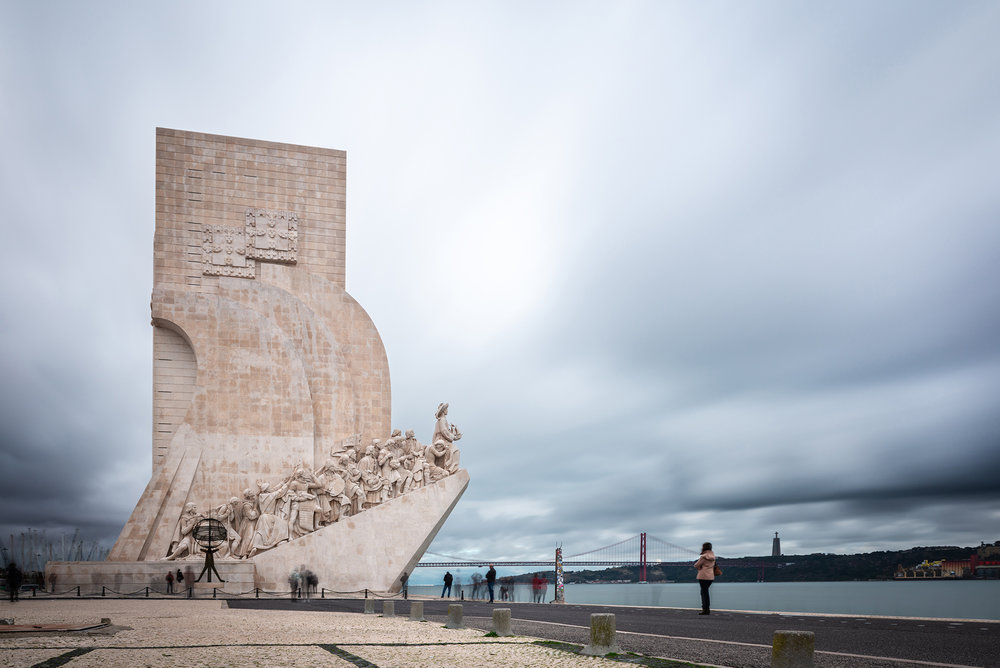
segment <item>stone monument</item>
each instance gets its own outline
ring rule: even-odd
[[[369,315],[345,290],[346,152],[158,128],[156,134],[156,199],[152,311],[153,339],[152,477],[104,564],[50,564],[62,584],[97,582],[112,572],[121,584],[143,581],[183,560],[201,558],[190,532],[205,517],[222,521],[228,538],[215,559],[234,592],[241,587],[281,588],[292,567],[307,564],[327,590],[391,589],[418,561],[468,485],[468,473],[459,467],[459,430],[447,420],[448,404],[439,404],[429,445],[421,444],[412,430],[391,430],[390,378],[385,348]]]

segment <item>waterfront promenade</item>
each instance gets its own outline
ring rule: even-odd
[[[362,614],[364,602],[358,599],[266,600],[247,599],[219,600],[109,599],[42,599],[0,604],[0,617],[13,618],[16,624],[58,624],[99,625],[92,630],[67,633],[0,633],[0,666],[245,666],[435,666],[583,666],[624,668],[628,664],[608,659],[585,657],[536,642],[543,638],[578,644],[587,643],[589,616],[592,612],[615,612],[622,651],[716,666],[751,667],[770,665],[770,640],[774,629],[810,630],[816,633],[817,667],[1000,666],[1000,624],[993,622],[959,622],[878,618],[760,614],[718,611],[705,618],[688,609],[603,606],[511,604],[514,638],[485,638],[493,606],[480,602],[464,602],[466,630],[443,629],[448,601],[424,599],[426,623],[408,621],[409,602],[396,600],[396,618]],[[99,626],[102,618],[111,618],[111,627]]]

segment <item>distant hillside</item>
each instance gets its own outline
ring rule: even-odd
[[[836,581],[891,579],[898,564],[911,566],[923,561],[968,559],[978,549],[973,547],[938,546],[934,547],[917,547],[902,551],[885,551],[848,555],[827,554],[787,555],[779,557],[744,557],[737,559],[720,559],[720,566],[724,572],[720,580],[732,582],[757,582],[763,572],[763,580],[771,582]],[[600,570],[566,571],[563,580],[568,583],[621,581],[638,582],[638,566],[632,567],[617,567]],[[647,582],[692,581],[695,575],[692,565],[648,566]],[[552,580],[554,575],[552,570],[538,572]],[[518,580],[530,579],[534,573],[517,576]]]

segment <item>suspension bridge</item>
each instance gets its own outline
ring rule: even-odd
[[[698,551],[679,546],[643,532],[623,540],[573,555],[563,556],[562,561],[563,568],[569,570],[586,567],[638,566],[640,570],[640,580],[646,580],[646,570],[648,566],[679,564],[689,564],[699,556]],[[448,561],[422,561],[415,565],[421,567],[451,568],[497,566],[532,566],[551,567],[555,560],[537,561],[523,560],[513,561],[482,559],[472,559],[428,552],[428,554]]]
[[[698,558],[700,552],[671,543],[643,532],[612,544],[603,546],[569,556],[562,556],[561,563],[562,570],[574,570],[585,567],[600,567],[635,566],[639,568],[639,582],[646,581],[647,568],[651,566],[689,565]],[[521,566],[555,568],[559,570],[558,558],[543,561],[521,560],[475,559],[428,552],[424,554],[441,559],[437,561],[420,561],[416,567],[440,568],[485,567],[491,564],[495,566]],[[731,566],[759,569],[759,579],[763,582],[765,569],[783,567],[783,563],[750,557],[732,558],[719,557],[720,562]]]

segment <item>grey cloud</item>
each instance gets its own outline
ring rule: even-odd
[[[386,343],[393,376],[394,422],[427,440],[437,402],[450,400],[472,484],[432,547],[440,553],[547,558],[557,543],[579,552],[643,531],[688,546],[714,536],[728,553],[768,554],[771,531],[780,530],[787,550],[838,551],[931,542],[975,543],[996,531],[996,397],[1000,382],[997,198],[993,165],[1000,142],[996,8],[988,4],[892,3],[810,6],[773,3],[749,9],[723,4],[588,7],[567,21],[556,8],[527,23],[512,9],[407,8],[392,18],[351,8],[234,11],[227,3],[202,9],[194,24],[177,8],[9,5],[1,9],[0,190],[8,214],[0,224],[10,251],[0,265],[0,463],[0,530],[77,528],[110,544],[140,494],[149,472],[149,304],[153,182],[153,128],[158,125],[349,149],[348,289],[371,314]],[[271,27],[273,51],[247,49],[246,35]],[[547,273],[537,272],[528,252],[541,248]],[[483,283],[490,289],[469,299],[459,287]]]

